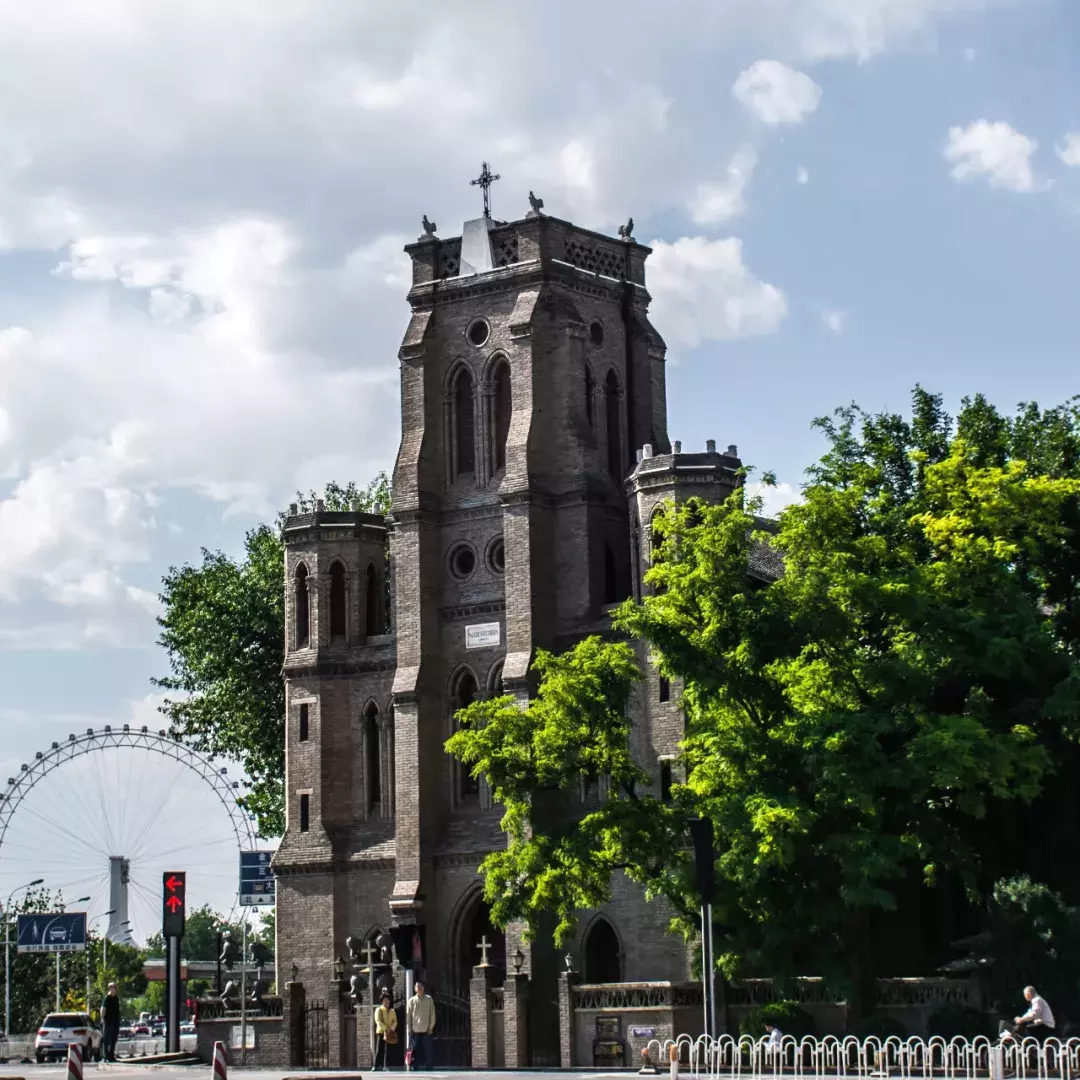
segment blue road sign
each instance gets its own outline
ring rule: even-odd
[[[17,952],[22,953],[42,953],[53,952],[60,953],[84,951],[86,947],[86,914],[82,912],[64,913],[18,914],[18,935]]]
[[[275,881],[270,864],[273,853],[269,851],[245,851],[240,853],[240,886],[239,890],[241,906],[266,906],[275,904]]]

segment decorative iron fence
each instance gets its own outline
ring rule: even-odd
[[[308,1068],[329,1068],[329,1023],[328,1010],[324,1001],[314,1001],[306,1005],[304,1012],[304,1066]]]
[[[767,1040],[723,1035],[715,1039],[683,1035],[674,1040],[652,1040],[646,1045],[652,1062],[661,1066],[668,1060],[670,1047],[674,1045],[681,1062],[689,1066],[694,1076],[765,1078],[788,1076],[818,1080],[840,1080],[844,1078],[898,1078],[902,1080],[1062,1080],[1080,1079],[1080,1037],[1063,1040],[1055,1038],[993,1041],[986,1037],[945,1039],[937,1036],[928,1039],[891,1037],[886,1039],[826,1036],[822,1038],[784,1036],[777,1047]]]
[[[469,1001],[447,994],[432,994],[435,1001],[436,1013],[435,1035],[432,1040],[434,1064],[437,1068],[450,1067],[469,1067],[471,1063],[471,1014]]]
[[[226,1002],[218,998],[199,999],[197,1015],[199,1019],[209,1020],[235,1017],[239,1019],[241,1015],[241,1010],[238,1002]],[[280,1017],[284,1016],[283,999],[278,996],[265,996],[258,1002],[249,1001],[246,1010],[247,1017]]]

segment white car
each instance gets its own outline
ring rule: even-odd
[[[87,1014],[72,1012],[48,1013],[37,1031],[35,1042],[35,1056],[39,1064],[51,1057],[59,1058],[66,1057],[69,1045],[77,1044],[83,1047],[83,1059],[87,1061],[101,1058],[101,1031]]]

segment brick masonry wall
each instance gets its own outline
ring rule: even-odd
[[[667,453],[664,345],[648,321],[644,266],[649,250],[541,216],[498,229],[499,252],[513,239],[519,261],[475,278],[442,277],[453,242],[427,241],[409,247],[414,267],[411,318],[400,349],[402,428],[390,518],[326,512],[290,519],[286,527],[286,747],[287,831],[277,857],[279,975],[287,979],[294,963],[311,999],[329,998],[333,959],[345,953],[344,938],[416,919],[427,925],[429,978],[434,986],[466,995],[459,973],[474,957],[470,931],[480,897],[476,869],[483,855],[505,842],[498,828],[499,812],[482,798],[461,804],[444,743],[452,729],[453,679],[467,668],[487,694],[501,673],[505,689],[526,696],[528,669],[537,648],[563,649],[589,632],[606,632],[605,545],[616,554],[621,595],[631,591],[631,566],[644,566],[641,549],[631,558],[632,520],[643,550],[648,516],[661,497],[679,490],[677,461],[660,482],[625,484],[608,471],[609,429],[618,431],[617,457],[627,476],[643,442]],[[665,932],[670,913],[621,878],[605,911],[621,941],[624,978],[680,979],[688,972],[685,947]],[[531,945],[511,931],[509,948],[521,947],[533,982],[525,996],[534,1052],[548,1040],[547,1056],[558,1055],[556,997],[562,960],[543,934]],[[653,771],[682,737],[676,686],[669,704],[659,703],[656,673],[633,701],[636,752]],[[452,378],[465,367],[475,383],[475,464],[472,475],[451,476]],[[366,635],[367,565],[389,574],[383,559],[388,531],[392,557],[393,635]],[[505,467],[497,469],[493,451],[493,371],[504,358],[510,368],[512,408]],[[371,806],[364,716],[370,703],[391,732],[379,805]],[[330,639],[330,568],[338,560],[346,570],[348,630],[344,638]],[[311,640],[303,649],[296,639],[296,571],[302,562],[309,573]],[[477,623],[499,624],[498,646],[466,649],[466,628]],[[450,571],[449,559],[459,544],[472,549],[476,569],[463,580]],[[308,832],[298,831],[300,793],[309,794],[311,820]],[[706,479],[692,490],[719,499],[731,488]],[[481,317],[489,329],[483,345],[472,345],[467,330]],[[490,565],[491,544],[503,537],[505,570]],[[571,948],[581,957],[592,915],[585,917]],[[309,739],[299,742],[299,708],[308,706]],[[618,384],[614,402],[604,392],[609,372]],[[618,424],[608,426],[608,407],[618,408]]]

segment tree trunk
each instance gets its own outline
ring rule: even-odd
[[[848,1013],[849,1027],[875,1013],[877,1004],[876,969],[874,960],[870,910],[865,908],[857,908],[851,913],[847,937],[847,957],[851,989],[848,1002]]]

